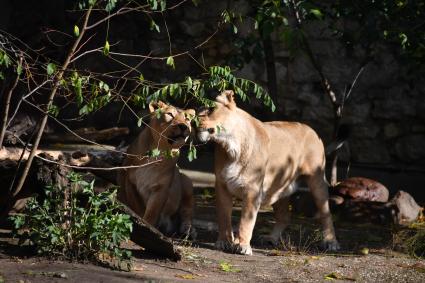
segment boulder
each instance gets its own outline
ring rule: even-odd
[[[335,194],[341,196],[345,199],[350,199],[356,201],[388,202],[389,196],[389,192],[387,188],[382,184],[374,180],[362,177],[352,177],[347,179],[346,179],[339,183],[331,190],[331,194]]]

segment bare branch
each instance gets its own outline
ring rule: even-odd
[[[46,108],[46,111],[48,111],[53,103],[53,100],[60,85],[60,83],[66,69],[67,69],[71,59],[79,45],[85,33],[90,15],[92,10],[91,5],[85,14],[83,26],[81,33],[75,41],[68,54],[61,68],[58,72],[55,79],[56,81],[50,94]],[[23,186],[27,176],[40,141],[49,116],[45,114],[42,120],[32,148],[31,152],[23,170],[22,174],[16,187],[11,194],[12,197],[16,197],[16,196],[21,190]]]
[[[21,98],[18,103],[13,114],[9,120],[7,126],[5,127],[9,127],[11,123],[14,119],[18,111],[23,100],[27,98],[37,91],[47,83],[52,81],[49,79],[43,82],[27,94],[22,97]]]
[[[13,84],[7,93],[4,98],[4,105],[2,121],[0,133],[0,149],[2,148],[3,144],[3,142],[7,126],[10,104],[11,97],[17,85],[19,80],[20,74],[17,72],[15,80]],[[18,66],[22,66],[23,56],[21,53],[19,60]]]
[[[139,165],[124,166],[110,167],[93,167],[79,166],[66,164],[52,160],[44,158],[36,154],[36,158],[40,159],[46,162],[57,164],[65,167],[77,169],[88,170],[110,171],[117,170],[132,169],[146,167],[163,161],[163,159],[162,158]]]
[[[348,99],[351,94],[353,89],[356,84],[359,77],[363,71],[365,67],[365,65],[363,65],[359,70],[349,89],[345,96],[345,100]]]

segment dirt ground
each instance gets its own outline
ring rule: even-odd
[[[194,224],[198,227],[198,238],[196,242],[180,241],[179,245],[183,252],[183,261],[176,262],[155,258],[145,253],[133,244],[127,242],[126,246],[133,251],[133,266],[130,272],[114,270],[110,268],[89,263],[75,263],[64,261],[54,261],[32,256],[11,244],[8,231],[4,230],[0,231],[0,282],[165,282],[321,282],[330,280],[339,281],[375,282],[425,282],[425,260],[415,258],[395,251],[392,231],[390,227],[361,224],[344,223],[336,220],[336,232],[343,250],[333,254],[319,250],[318,245],[320,241],[320,227],[315,220],[298,215],[293,217],[292,223],[279,247],[271,248],[254,245],[254,256],[242,256],[220,252],[213,249],[213,244],[216,236],[215,209],[212,204],[213,190],[199,186],[196,190],[197,201]],[[273,220],[270,210],[266,209],[260,212],[255,231],[254,239],[271,228]],[[236,224],[240,210],[236,203],[234,211],[234,222]]]

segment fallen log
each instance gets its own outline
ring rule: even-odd
[[[50,163],[38,158],[33,164],[24,188],[12,202],[12,204],[0,203],[0,209],[8,209],[7,214],[11,212],[17,212],[23,209],[27,200],[36,195],[43,195],[43,188],[52,184],[57,184],[64,188],[69,184],[68,176],[72,171],[72,169],[58,164],[67,161],[65,156],[61,155],[57,158],[44,152],[39,154],[46,159],[55,160],[57,163]],[[121,211],[129,215],[133,224],[133,230],[131,236],[131,240],[136,244],[142,247],[147,251],[156,255],[177,261],[181,259],[181,251],[176,248],[171,239],[165,236],[151,225],[143,220],[124,204],[120,203],[122,206]],[[103,190],[113,184],[104,185]],[[0,200],[6,200],[6,198],[0,197]],[[101,190],[101,188],[94,190],[96,191]],[[93,175],[92,179],[96,178]]]
[[[133,224],[133,230],[131,236],[131,240],[138,245],[142,247],[147,251],[163,257],[165,257],[177,261],[181,260],[182,255],[180,250],[176,248],[171,239],[165,236],[159,231],[141,218],[134,212],[128,207],[122,203],[120,203],[122,206],[122,212],[129,215]]]
[[[73,143],[79,143],[83,140],[80,138],[83,138],[92,141],[99,142],[108,141],[118,137],[128,135],[130,130],[126,127],[116,127],[98,130],[92,127],[88,128],[82,128],[74,130],[74,134],[68,132],[64,133],[57,133],[45,134],[43,137],[43,142]]]

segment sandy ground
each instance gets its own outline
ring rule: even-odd
[[[165,282],[179,282],[183,281],[202,282],[312,282],[335,281],[377,282],[425,282],[425,260],[416,258],[394,251],[392,231],[390,227],[361,224],[343,223],[336,220],[336,232],[343,251],[333,254],[318,250],[320,228],[315,220],[299,216],[295,216],[280,246],[273,248],[254,245],[254,256],[242,256],[220,252],[213,249],[216,234],[215,215],[215,208],[212,204],[213,190],[209,189],[213,181],[209,175],[198,175],[200,181],[195,181],[197,202],[194,222],[198,229],[198,240],[194,242],[185,241],[178,243],[183,252],[183,261],[176,262],[155,258],[143,252],[131,242],[125,245],[134,252],[133,266],[130,272],[114,270],[110,268],[89,263],[75,263],[64,261],[53,261],[32,256],[11,244],[8,231],[0,231],[0,282]],[[270,210],[266,209],[260,212],[254,235],[254,241],[261,234],[270,230],[273,220]],[[234,211],[234,222],[236,224],[240,210],[236,204]]]

